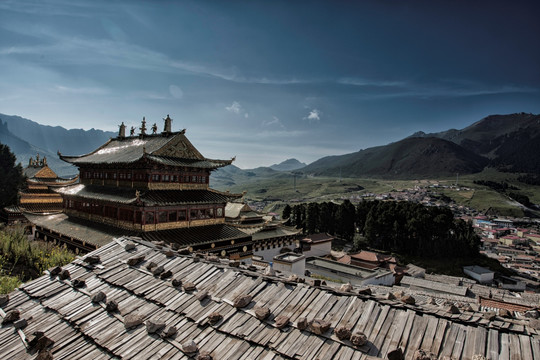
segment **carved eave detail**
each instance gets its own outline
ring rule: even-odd
[[[47,166],[45,166],[40,170],[32,177],[37,178],[50,178],[55,179],[58,177],[56,173],[51,169]]]
[[[193,146],[185,136],[181,134],[177,134],[174,138],[161,148],[153,152],[152,155],[163,156],[175,158],[189,159],[204,160],[204,156]]]

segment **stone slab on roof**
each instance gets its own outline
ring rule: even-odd
[[[216,359],[357,359],[386,358],[394,349],[401,348],[407,360],[419,349],[429,351],[439,358],[447,357],[470,359],[476,354],[491,358],[503,357],[527,359],[540,358],[539,336],[529,331],[529,326],[508,326],[501,320],[492,323],[480,322],[474,316],[466,314],[450,315],[434,309],[430,314],[415,306],[306,284],[287,282],[273,276],[266,276],[241,268],[231,268],[224,262],[195,261],[192,257],[178,256],[168,257],[150,244],[131,239],[136,245],[133,251],[124,251],[125,239],[119,239],[91,253],[100,257],[99,265],[91,266],[79,259],[64,267],[72,276],[66,281],[47,275],[23,285],[9,295],[9,302],[3,306],[1,314],[19,308],[21,317],[28,320],[28,326],[17,333],[11,323],[0,327],[0,357],[34,358],[35,352],[27,349],[23,339],[40,330],[55,343],[49,348],[54,358],[86,359],[117,358],[161,358],[194,359],[197,353],[186,353],[186,342],[194,341],[199,354],[208,352]],[[167,337],[149,334],[143,324],[126,330],[126,319],[136,313],[144,320],[161,319],[168,326],[176,326],[177,334]],[[171,280],[154,276],[145,266],[151,262],[173,272],[172,278],[193,283],[197,290],[187,291],[173,285]],[[367,345],[357,346],[336,336],[333,331],[341,326],[366,335]],[[298,329],[298,322],[303,318],[328,321],[329,331],[318,331],[314,328]],[[92,303],[91,295],[103,290],[107,301],[114,300],[118,303],[118,312],[107,312],[105,303]],[[263,320],[257,319],[254,306],[269,308],[270,316]],[[233,306],[238,295],[249,295],[251,301],[244,307]],[[144,262],[131,267],[125,262],[133,256],[144,256]],[[277,327],[277,317],[289,319],[283,328]],[[221,316],[217,322],[209,321],[209,315],[218,312]],[[74,280],[85,280],[85,287],[74,287]]]

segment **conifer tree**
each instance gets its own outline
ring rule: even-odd
[[[20,188],[23,183],[24,179],[22,172],[22,167],[20,163],[16,165],[16,158],[7,145],[1,144],[0,145],[0,208],[10,205],[16,204],[17,200],[18,189]]]

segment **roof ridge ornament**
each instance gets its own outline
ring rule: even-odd
[[[169,113],[166,118],[162,119],[164,120],[164,129],[163,134],[170,134],[172,131],[172,120],[174,120],[170,118]]]
[[[118,137],[121,138],[125,138],[125,135],[126,127],[123,121],[119,126],[119,132]]]
[[[141,123],[141,127],[139,128],[140,130],[140,135],[141,137],[145,135],[146,135],[146,129],[147,131],[146,125],[146,121],[144,116],[143,119]]]

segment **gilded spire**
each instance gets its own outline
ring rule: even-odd
[[[140,129],[140,135],[145,135],[146,133],[147,128],[146,127],[146,121],[144,116],[143,118]]]

